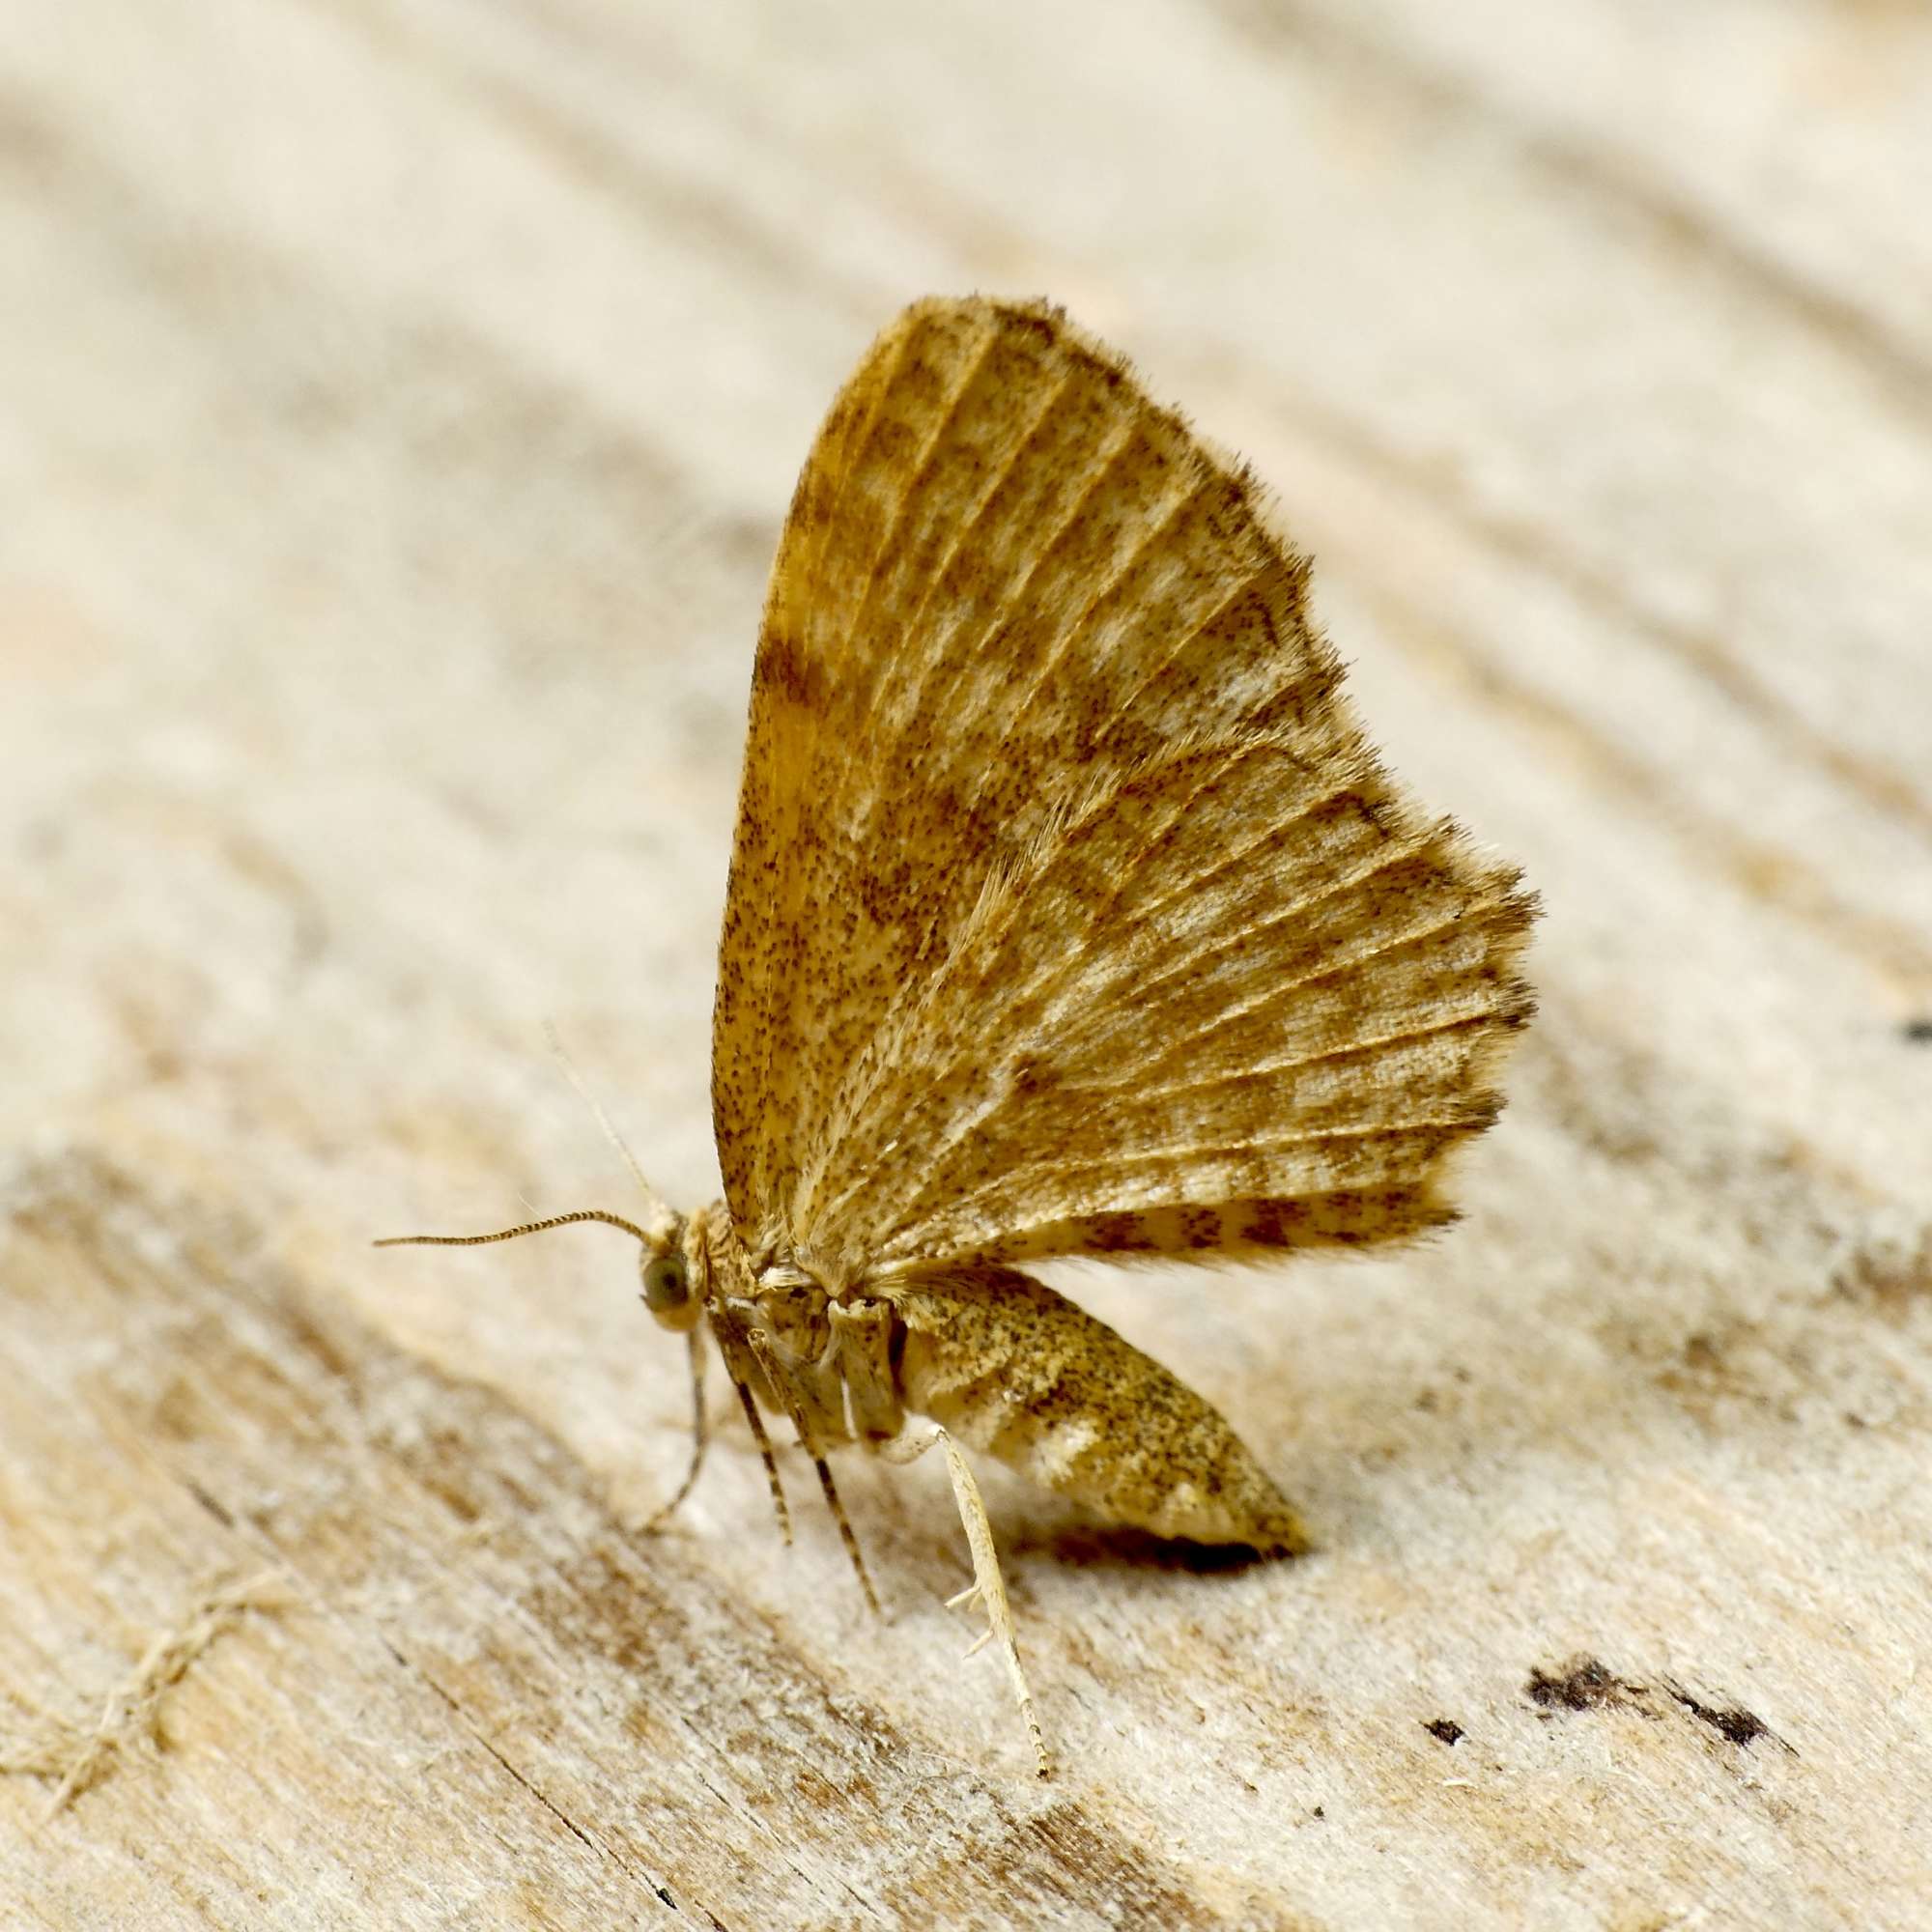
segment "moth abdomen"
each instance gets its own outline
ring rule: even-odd
[[[904,1406],[940,1423],[962,1440],[1104,1519],[1163,1536],[1284,1552],[1306,1548],[1306,1535],[1294,1511],[1218,1411],[1155,1361],[1067,1299],[1015,1269],[978,1264],[918,1278],[889,1290],[904,1334],[897,1373]]]

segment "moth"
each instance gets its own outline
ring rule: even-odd
[[[811,1461],[867,1598],[877,1605],[826,1458],[852,1444],[898,1460],[943,1447],[974,1561],[976,1600],[1004,1653],[1042,1776],[1050,1763],[1024,1677],[987,1516],[961,1445],[997,1459],[1104,1519],[1168,1537],[1289,1553],[1306,1546],[1298,1516],[1220,1413],[1161,1366],[1024,1269],[1055,1257],[1265,1263],[1299,1248],[1365,1247],[1422,1236],[1454,1218],[1444,1174],[1454,1152],[1497,1117],[1502,1055],[1532,1010],[1520,964],[1535,908],[1512,868],[1481,854],[1450,819],[1427,816],[1379,763],[1343,697],[1341,665],[1307,616],[1308,564],[1271,532],[1256,483],[1147,397],[1122,358],[1046,304],[976,298],[920,300],[883,330],[835,401],[796,484],[760,626],[714,1011],[712,1106],[724,1199],[686,1215],[648,1188],[637,1219],[588,1208],[481,1236],[396,1238],[471,1245],[598,1220],[637,1239],[647,1309],[689,1342],[696,1420],[686,1496],[704,1456],[703,1338],[715,1345],[764,1459],[781,1529],[790,1526],[763,1415],[784,1418]]]

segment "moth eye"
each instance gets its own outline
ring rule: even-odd
[[[655,1314],[663,1314],[682,1307],[689,1299],[689,1283],[682,1257],[667,1254],[650,1257],[645,1263],[642,1271],[642,1293],[647,1307]]]

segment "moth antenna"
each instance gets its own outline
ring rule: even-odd
[[[677,1218],[671,1208],[650,1184],[640,1166],[599,1100],[588,1087],[564,1045],[554,1022],[547,1018],[542,1022],[547,1043],[564,1074],[607,1138],[629,1168],[650,1209],[649,1219],[662,1238],[673,1232]]]
[[[675,1493],[649,1518],[642,1526],[645,1534],[655,1533],[675,1512],[687,1498],[696,1484],[708,1444],[708,1428],[704,1399],[704,1351],[701,1331],[695,1327],[688,1333],[693,1403],[693,1452],[686,1473]]]
[[[839,1497],[828,1463],[820,1451],[802,1410],[790,1396],[787,1384],[763,1336],[755,1329],[746,1331],[746,1338],[771,1387],[777,1392],[796,1429],[802,1446],[811,1458],[824,1495],[869,1608],[875,1616],[883,1615],[862,1553]]]
[[[381,1238],[371,1242],[374,1247],[412,1244],[434,1245],[478,1245],[507,1240],[575,1223],[598,1222],[617,1228],[629,1234],[646,1247],[655,1249],[663,1239],[625,1218],[604,1210],[583,1209],[545,1218],[501,1231],[480,1235],[455,1236],[419,1234]]]

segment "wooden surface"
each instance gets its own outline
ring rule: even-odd
[[[6,1205],[0,1320],[0,1924],[7,1926],[1911,1926],[1932,1891],[1932,27],[1918,6],[1359,3],[640,8],[630,0],[91,0],[9,14],[0,81],[0,952]],[[1532,964],[1544,997],[1503,1122],[1467,1162],[1468,1222],[1415,1255],[1262,1273],[1055,1277],[1225,1407],[1306,1513],[1321,1548],[1297,1563],[1199,1571],[984,1472],[1059,1781],[1037,1787],[997,1663],[940,1603],[966,1576],[943,1470],[852,1467],[844,1486],[890,1610],[871,1623],[820,1512],[783,1550],[739,1428],[668,1534],[637,1529],[682,1467],[684,1364],[637,1309],[630,1253],[597,1229],[481,1254],[370,1253],[370,1236],[625,1201],[626,1181],[543,1049],[554,1015],[667,1193],[710,1198],[705,1035],[755,609],[790,480],[836,381],[902,299],[970,286],[1059,297],[1276,485],[1370,724],[1418,789],[1524,864],[1548,905]]]

